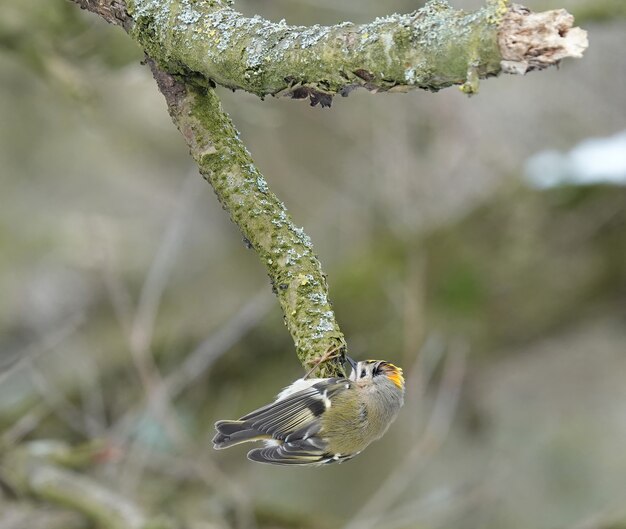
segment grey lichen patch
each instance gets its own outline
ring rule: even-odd
[[[311,240],[303,229],[294,224],[284,205],[273,193],[253,162],[250,154],[240,140],[237,132],[230,119],[223,111],[216,95],[212,89],[188,86],[186,90],[174,91],[180,98],[174,103],[170,103],[170,113],[185,137],[202,174],[213,187],[220,202],[240,229],[247,244],[255,250],[266,269],[285,316],[285,322],[296,346],[297,353],[303,365],[308,368],[329,349],[340,348],[345,349],[345,341],[337,323],[328,296],[327,284],[319,261],[313,252]],[[340,364],[331,362],[318,368],[318,374],[327,376],[340,374]]]
[[[312,303],[324,305],[328,304],[328,299],[326,295],[322,292],[313,292],[309,294],[309,298]]]
[[[265,180],[262,175],[258,174],[256,180],[256,184],[259,191],[265,194],[269,192],[269,188],[266,181]]]
[[[312,336],[313,339],[320,339],[324,337],[326,333],[333,331],[334,327],[334,314],[330,310],[319,315],[319,319],[317,324],[315,327],[315,331]]]
[[[303,246],[308,249],[312,251],[312,242],[309,236],[305,233],[303,228],[296,227],[294,226],[290,226],[290,230],[294,233],[296,237]]]
[[[283,260],[284,266],[288,267],[293,266],[297,266],[300,262],[303,257],[303,254],[299,253],[296,249],[289,247],[287,243],[282,238],[279,244],[283,255]],[[286,246],[286,250],[282,251],[282,246]],[[320,296],[325,295],[326,294],[319,293],[315,293]]]
[[[181,0],[179,6],[180,4],[180,10],[177,14],[175,22],[176,26],[181,25],[188,26],[197,23],[201,18],[201,13],[196,10],[192,9],[192,5],[190,0]]]

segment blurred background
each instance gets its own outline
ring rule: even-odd
[[[373,95],[361,90],[334,101],[331,109],[219,90],[224,103],[270,185],[312,239],[328,276],[333,304],[354,358],[384,358],[404,366],[408,379],[406,406],[386,437],[350,463],[317,469],[270,467],[247,462],[244,447],[216,453],[210,445],[215,419],[236,417],[263,404],[302,373],[264,270],[195,168],[138,49],[124,33],[65,0],[0,0],[0,528],[92,528],[76,507],[28,483],[38,466],[53,466],[83,491],[103,488],[117,495],[111,503],[191,529],[260,528],[436,529],[621,528],[626,526],[626,59],[626,4],[621,0],[528,0],[530,8],[566,7],[589,32],[590,46],[583,59],[565,61],[558,69],[483,82],[478,96],[468,98],[452,87],[437,94]],[[418,7],[408,0],[237,0],[240,11],[296,24],[357,22]],[[474,9],[482,2],[453,0],[454,7]]]

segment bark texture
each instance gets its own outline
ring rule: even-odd
[[[193,72],[229,88],[246,90],[260,96],[288,94],[296,98],[312,97],[312,102],[327,105],[334,94],[346,95],[358,86],[381,91],[418,87],[434,91],[466,80],[469,68],[482,78],[499,73],[500,56],[497,40],[497,30],[500,19],[501,3],[495,3],[471,13],[452,9],[446,1],[433,0],[420,10],[404,15],[396,14],[359,25],[347,22],[332,26],[291,26],[282,21],[276,24],[258,17],[247,18],[230,7],[217,2],[131,0],[128,8],[136,24],[131,32],[152,57],[169,71]]]
[[[230,119],[225,113],[213,88],[183,83],[174,76],[159,69],[154,61],[148,60],[160,90],[165,96],[171,117],[183,135],[204,177],[212,186],[221,204],[241,230],[247,243],[256,251],[267,271],[283,311],[285,322],[294,341],[299,359],[305,367],[313,367],[316,360],[329,350],[345,351],[345,343],[328,298],[327,282],[319,261],[313,251],[310,238],[294,224],[284,205],[270,190],[264,178],[255,166]],[[317,371],[320,376],[329,376],[338,373],[338,363],[332,362],[321,365]]]

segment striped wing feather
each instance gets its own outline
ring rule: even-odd
[[[326,453],[326,444],[322,438],[317,435],[320,429],[319,417],[325,410],[333,396],[338,392],[344,390],[349,383],[344,379],[326,379],[309,388],[299,391],[247,414],[237,421],[220,421],[215,425],[218,433],[213,440],[216,448],[225,448],[241,442],[263,440],[276,441],[275,445],[254,449],[248,453],[248,458],[254,461],[284,465],[298,464],[302,465],[319,464],[332,460],[332,455]]]

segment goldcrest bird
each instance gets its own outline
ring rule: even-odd
[[[352,369],[349,378],[300,378],[280,392],[275,401],[234,421],[222,420],[215,424],[217,433],[213,439],[215,449],[224,449],[244,442],[265,441],[265,447],[252,449],[247,455],[250,460],[263,463],[282,465],[308,465],[312,466],[345,461],[354,457],[385,433],[403,405],[404,381],[402,370],[389,362],[377,360],[355,362],[347,357]]]

